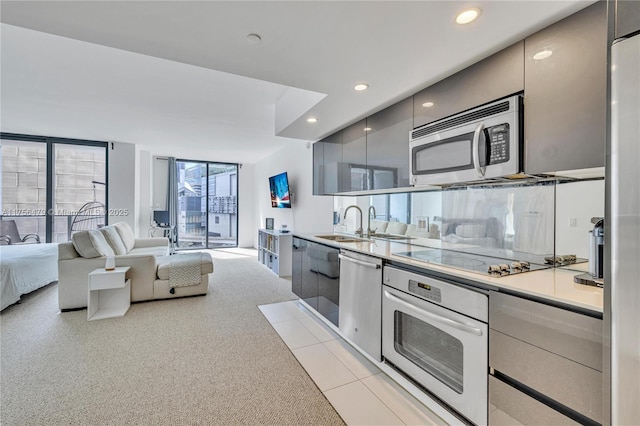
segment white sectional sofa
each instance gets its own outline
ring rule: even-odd
[[[59,307],[61,311],[85,308],[87,303],[88,274],[96,268],[104,268],[107,255],[114,255],[116,266],[131,266],[128,276],[131,280],[131,302],[164,299],[206,294],[210,276],[213,272],[213,264],[210,254],[200,252],[201,284],[173,288],[173,294],[169,282],[171,262],[176,256],[169,256],[169,242],[167,238],[135,238],[131,229],[124,221],[102,228],[97,231],[82,231],[74,234],[71,242],[59,243],[58,248],[58,289]]]

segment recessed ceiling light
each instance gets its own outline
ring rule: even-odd
[[[476,8],[471,8],[463,11],[458,14],[455,19],[455,22],[459,24],[467,24],[475,20],[480,14],[480,9]]]
[[[311,123],[315,123],[319,120],[317,118],[313,117],[309,117],[308,119],[307,117],[307,122]]]
[[[361,84],[356,84],[353,88],[354,90],[359,91],[363,91],[368,89],[369,85],[365,83],[359,83]]]
[[[428,108],[434,106],[434,103],[432,102],[426,102],[422,104],[423,107]]]
[[[370,131],[373,129],[369,127],[365,127],[364,130],[366,132]]]
[[[249,42],[249,43],[256,44],[261,42],[261,36],[257,34],[253,33],[249,34],[246,37]]]
[[[545,50],[547,49],[543,50],[534,54],[533,59],[536,60],[542,60],[552,56],[553,52],[550,50]]]

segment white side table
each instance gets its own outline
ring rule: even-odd
[[[131,280],[126,278],[126,274],[130,270],[130,266],[124,267],[116,267],[115,270],[108,271],[103,268],[96,269],[89,274],[88,279],[88,291],[87,320],[93,320],[124,316],[130,307],[131,284]]]

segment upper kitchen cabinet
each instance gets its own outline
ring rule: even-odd
[[[524,43],[521,41],[443,80],[419,92],[414,95],[414,118],[413,127],[415,128],[440,119],[515,93],[520,92],[524,89]]]
[[[340,178],[340,171],[342,164],[342,132],[337,132],[321,140],[323,153],[322,162],[323,166],[321,170],[322,178],[322,190],[321,194],[333,194],[338,192],[341,179]],[[319,161],[315,156],[316,152],[314,149],[314,168]]]
[[[615,34],[614,38],[618,38],[627,36],[640,30],[640,1],[618,0],[615,3]]]
[[[338,179],[340,177],[339,192],[360,191],[370,189],[368,183],[366,165],[367,148],[366,129],[366,120],[361,120],[342,130],[342,167],[339,167]]]
[[[407,98],[371,116],[366,119],[366,161],[369,183],[369,189],[386,189],[402,187],[409,187],[409,134],[412,129],[413,115],[413,98]]]
[[[544,29],[525,39],[525,90],[524,113],[525,149],[525,173],[534,174],[604,166],[606,130],[607,27],[606,3],[598,2]]]
[[[324,141],[319,141],[313,144],[313,195],[321,195],[325,193],[324,190]]]

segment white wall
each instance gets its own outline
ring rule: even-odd
[[[604,217],[605,180],[596,180],[595,181],[573,182],[558,185],[556,191],[556,253],[560,255],[567,254],[575,254],[579,257],[589,258],[589,230],[593,230],[593,225],[590,220],[593,217]]]
[[[136,152],[134,144],[114,142],[110,142],[108,148],[108,165],[109,193],[108,195],[109,223],[114,223],[123,221],[128,223],[136,233],[136,194],[137,190],[136,173]]]
[[[135,232],[137,237],[147,237],[151,222],[151,216],[152,194],[151,190],[152,178],[152,158],[150,150],[140,149],[136,149],[138,167],[136,171],[136,185],[137,191],[136,198],[136,225]]]
[[[151,188],[152,196],[152,210],[167,210],[168,174],[168,157],[162,157],[154,156],[152,163],[152,190]]]
[[[274,228],[279,230],[284,223],[289,229],[301,233],[317,233],[333,232],[333,196],[312,196],[313,166],[311,144],[300,141],[292,140],[290,145],[255,165],[255,185],[256,215],[253,228],[254,232],[253,243],[257,247],[257,228],[265,228],[265,217],[274,218]],[[292,209],[271,208],[269,184],[268,177],[287,171],[292,195]]]
[[[238,247],[255,247],[257,241],[256,218],[256,201],[255,174],[256,166],[252,164],[244,164],[240,166],[238,173],[238,182],[239,186],[238,195]]]

